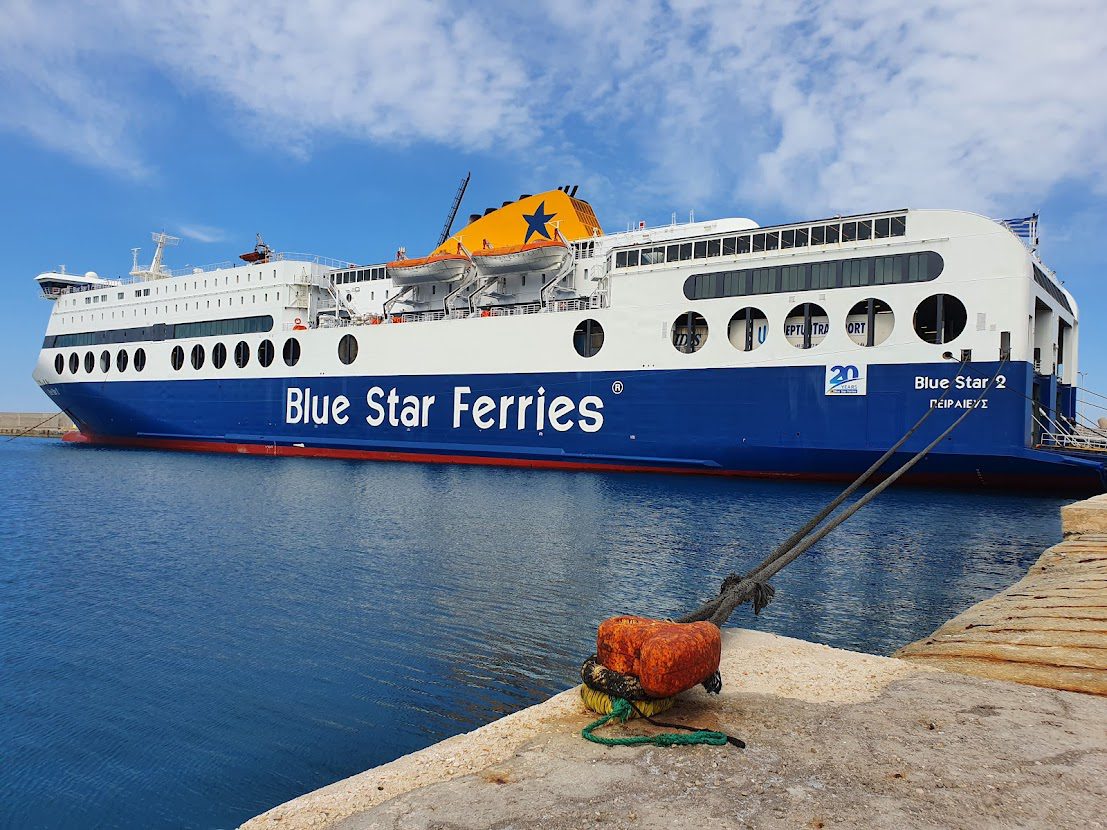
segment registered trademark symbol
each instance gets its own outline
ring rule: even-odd
[[[611,389],[614,394],[621,394],[624,389],[624,385],[622,381],[618,381],[613,382]]]

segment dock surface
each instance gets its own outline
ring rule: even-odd
[[[928,638],[901,650],[907,659],[860,654],[761,632],[727,629],[723,638],[722,695],[710,696],[697,687],[661,717],[667,721],[726,732],[746,740],[748,747],[603,747],[583,741],[579,731],[596,716],[584,708],[576,688],[480,728],[292,800],[246,822],[243,830],[352,830],[540,827],[545,830],[592,827],[700,830],[704,827],[783,828],[1107,828],[1107,698],[1100,692],[1107,646],[1103,601],[1107,550],[1107,496],[1064,508],[1065,541],[1047,551],[1017,585],[959,615]],[[608,735],[647,734],[660,730],[640,722],[604,727]]]
[[[898,651],[895,656],[926,666],[1045,687],[1107,696],[1107,496],[1100,496],[1062,508],[1063,542],[1045,551],[1024,578],[1003,592],[981,602],[950,620],[929,636]]]

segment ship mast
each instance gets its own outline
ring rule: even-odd
[[[138,254],[140,249],[132,249],[133,259],[133,266],[130,272],[131,276],[146,280],[159,279],[169,276],[169,271],[164,267],[163,260],[165,246],[175,246],[179,244],[180,239],[162,232],[154,232],[150,235],[156,246],[150,266],[145,269],[138,266]]]

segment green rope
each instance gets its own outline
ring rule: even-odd
[[[619,738],[607,738],[595,735],[594,731],[615,718],[624,723],[629,719],[633,711],[632,706],[627,700],[620,698],[612,698],[612,713],[602,716],[582,730],[582,737],[589,741],[606,746],[619,746],[652,745],[664,747],[686,745],[708,745],[721,746],[728,743],[728,736],[720,732],[705,730],[696,730],[687,734],[663,733],[652,736],[631,736]]]

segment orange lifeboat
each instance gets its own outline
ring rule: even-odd
[[[557,271],[565,262],[570,253],[567,245],[559,239],[539,240],[525,244],[496,247],[488,246],[472,253],[472,259],[482,274],[491,275],[506,273],[546,272]]]
[[[387,263],[387,274],[395,285],[406,287],[423,284],[448,282],[460,278],[470,260],[462,253],[437,253],[425,257],[406,259],[400,259]]]

